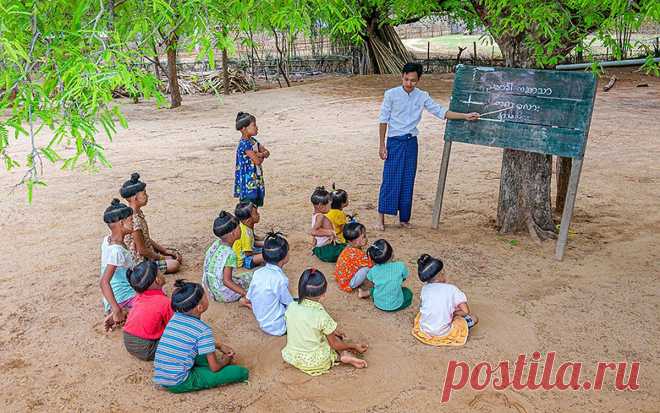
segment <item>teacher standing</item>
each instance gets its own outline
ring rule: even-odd
[[[399,215],[399,222],[402,227],[409,228],[411,214],[414,183],[416,174],[418,149],[417,138],[418,131],[417,126],[421,119],[423,109],[427,110],[439,119],[462,120],[474,121],[480,117],[478,113],[462,113],[449,111],[432,99],[426,91],[415,88],[422,75],[422,65],[417,63],[405,63],[402,72],[402,86],[386,90],[379,117],[379,131],[380,139],[379,154],[384,163],[383,175],[379,197],[379,221],[377,226],[378,230],[384,230],[385,222],[384,215]]]

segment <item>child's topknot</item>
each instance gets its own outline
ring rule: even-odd
[[[331,209],[342,209],[344,205],[348,202],[348,195],[346,191],[342,189],[335,189],[335,186],[333,182],[333,190],[331,194],[332,199],[331,204]]]
[[[177,279],[174,285],[174,289],[171,300],[171,306],[174,311],[184,313],[188,312],[195,308],[201,301],[204,295],[204,288],[199,284],[191,282],[188,282],[182,279]]]
[[[127,218],[133,214],[133,209],[120,202],[116,197],[111,201],[111,205],[104,211],[103,219],[106,224],[114,223],[126,218]]]
[[[322,186],[315,189],[310,198],[312,205],[325,205],[331,201],[331,196],[329,192]]]
[[[343,235],[346,240],[350,242],[359,238],[362,234],[366,232],[366,227],[362,224],[355,222],[350,222],[343,227]]]
[[[246,112],[238,112],[236,119],[236,130],[240,130],[244,128],[249,126],[251,123],[256,122],[256,118],[252,115]]]
[[[220,238],[227,234],[231,233],[239,225],[239,221],[232,214],[227,212],[223,210],[219,213],[218,217],[214,220],[213,227],[213,231],[216,236]]]
[[[419,279],[423,282],[427,282],[433,279],[443,268],[443,262],[439,259],[437,259],[427,254],[422,254],[417,261],[418,265],[418,273]]]
[[[379,264],[383,264],[387,262],[391,259],[393,253],[393,249],[391,245],[386,240],[382,239],[378,239],[367,249],[367,253],[374,263]]]
[[[131,174],[130,179],[124,183],[120,189],[120,195],[125,199],[130,198],[140,192],[145,190],[146,186],[144,182],[140,181],[140,177],[139,173],[135,172]]]
[[[276,264],[283,260],[288,255],[289,249],[289,245],[283,234],[279,232],[269,232],[264,239],[262,254],[265,262],[271,264]]]

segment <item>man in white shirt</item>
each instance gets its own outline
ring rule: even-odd
[[[402,86],[386,90],[379,117],[379,131],[380,139],[379,154],[381,159],[385,161],[379,197],[379,221],[377,226],[378,230],[384,230],[384,215],[399,215],[400,226],[410,228],[409,222],[411,215],[413,191],[417,165],[417,136],[418,132],[417,127],[422,115],[422,110],[425,109],[440,119],[461,120],[473,121],[479,119],[479,113],[461,113],[449,111],[434,101],[426,92],[415,87],[422,75],[422,65],[417,63],[406,63],[402,71]],[[387,135],[387,145],[385,139]]]

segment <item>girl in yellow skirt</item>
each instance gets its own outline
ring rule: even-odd
[[[287,330],[287,343],[282,352],[283,360],[310,375],[319,375],[329,371],[332,366],[338,362],[351,365],[357,368],[363,368],[368,367],[366,361],[358,357],[353,353],[364,353],[369,347],[365,344],[352,344],[345,340],[346,336],[338,330],[337,324],[325,310],[321,303],[327,289],[327,281],[323,273],[312,268],[304,271],[299,281],[298,290],[298,298],[288,306],[285,315]]]
[[[477,324],[478,318],[470,312],[466,296],[462,291],[452,284],[447,283],[447,278],[443,271],[443,264],[441,260],[432,257],[424,253],[418,260],[418,273],[420,280],[426,284],[421,291],[421,304],[420,313],[416,316],[412,332],[413,336],[423,343],[436,346],[461,346],[465,344],[470,329]]]

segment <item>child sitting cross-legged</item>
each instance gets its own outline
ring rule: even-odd
[[[335,275],[339,288],[344,291],[350,292],[358,288],[358,296],[361,298],[369,297],[371,288],[373,285],[367,278],[368,271],[374,265],[365,250],[368,243],[365,226],[356,222],[347,223],[343,228],[343,234],[348,243],[347,247],[340,254],[336,264]]]
[[[128,272],[128,281],[137,294],[123,330],[124,345],[129,353],[139,359],[147,361],[153,360],[159,340],[167,324],[173,315],[170,298],[164,293],[163,288],[166,282],[165,277],[159,271],[158,264],[151,260],[145,260],[135,266],[134,270]]]
[[[402,261],[391,261],[393,258],[393,248],[385,239],[379,239],[370,246],[367,251],[369,256],[375,264],[373,268],[369,270],[367,277],[374,285],[371,292],[375,306],[381,310],[390,312],[397,311],[404,309],[411,305],[413,296],[412,291],[401,285],[409,275],[408,267]]]
[[[469,329],[477,324],[478,318],[470,312],[466,296],[462,291],[452,284],[449,284],[446,276],[443,272],[443,264],[441,260],[432,257],[424,253],[418,260],[418,272],[420,280],[426,284],[421,291],[421,304],[420,313],[416,316],[412,332],[413,336],[423,343],[436,346],[460,346],[466,343]]]
[[[278,336],[285,334],[287,330],[284,315],[287,307],[293,300],[288,288],[289,280],[282,268],[289,262],[289,245],[286,239],[279,233],[269,233],[264,240],[263,256],[266,263],[265,267],[257,269],[254,273],[248,290],[247,297],[251,303],[254,315],[258,322],[261,329],[268,334]]]
[[[263,241],[259,241],[255,239],[254,226],[260,221],[260,217],[257,206],[249,201],[243,201],[238,204],[235,209],[235,216],[240,222],[240,238],[234,242],[233,249],[237,258],[237,267],[240,268],[252,269],[263,264],[263,257],[260,252],[263,245]]]
[[[322,261],[327,262],[336,262],[339,255],[346,245],[345,243],[338,243],[335,231],[331,222],[325,215],[330,211],[331,195],[324,187],[317,187],[312,194],[310,199],[313,206],[312,224],[310,233],[313,237],[314,242],[313,253],[316,256]]]
[[[238,301],[241,305],[250,307],[249,301],[245,298],[252,276],[252,272],[245,272],[234,274],[234,270],[238,268],[237,257],[231,246],[240,238],[241,232],[238,220],[231,214],[225,211],[221,211],[218,217],[213,222],[213,233],[219,238],[213,242],[206,252],[203,269],[202,283],[209,293],[211,298],[215,301],[227,303]]]
[[[312,268],[304,271],[301,276],[298,286],[298,298],[288,306],[285,315],[287,327],[287,343],[282,352],[283,360],[310,375],[319,375],[328,371],[338,361],[359,368],[367,368],[367,362],[352,353],[364,353],[369,347],[365,344],[350,344],[346,339],[346,335],[338,331],[337,324],[326,311],[321,303],[327,289],[327,281],[322,272]]]
[[[249,373],[245,367],[232,365],[235,354],[231,348],[216,341],[210,326],[201,320],[201,315],[209,308],[209,301],[202,285],[181,280],[176,280],[172,296],[171,305],[175,313],[168,323],[157,346],[154,362],[154,382],[173,393],[181,393],[213,388],[226,384],[247,381]],[[219,358],[216,350],[220,350]]]

